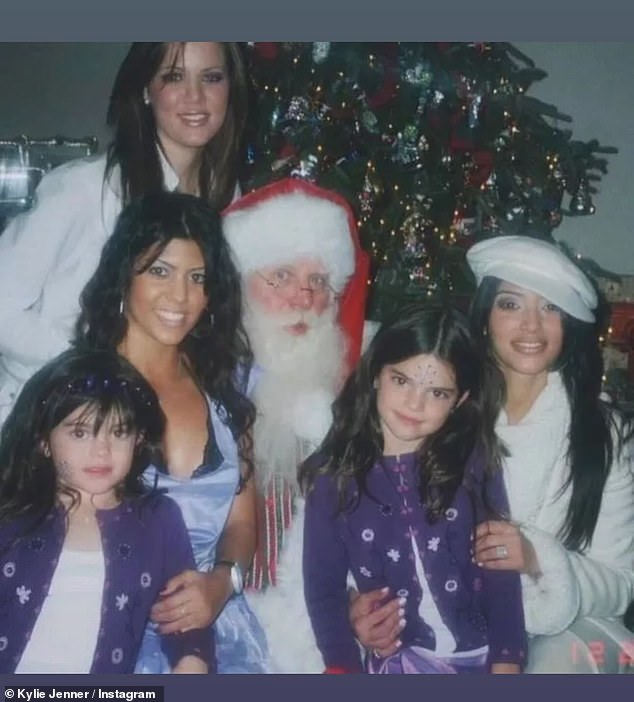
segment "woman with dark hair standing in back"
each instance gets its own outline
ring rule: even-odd
[[[214,624],[217,667],[219,673],[267,672],[268,667],[265,635],[242,594],[242,580],[252,560],[256,542],[256,521],[250,434],[256,410],[243,392],[251,360],[251,351],[241,323],[241,283],[223,236],[219,214],[201,199],[178,193],[158,193],[137,198],[123,210],[114,232],[104,247],[97,270],[82,293],[76,343],[83,347],[118,351],[139,370],[156,392],[167,421],[161,457],[145,469],[144,478],[149,485],[163,489],[180,505],[191,540],[198,570],[186,571],[170,580],[151,616],[155,624],[146,633],[136,671],[155,674],[170,671],[157,633],[168,634]]]
[[[23,382],[45,362],[67,347],[78,312],[78,295],[96,267],[102,247],[111,234],[119,212],[133,198],[150,192],[177,191],[199,196],[219,209],[226,207],[239,190],[237,179],[241,141],[246,117],[247,91],[245,67],[237,44],[208,42],[133,43],[120,68],[114,83],[107,118],[114,137],[105,154],[64,164],[44,176],[36,192],[36,205],[10,222],[0,238],[0,423],[4,420]]]

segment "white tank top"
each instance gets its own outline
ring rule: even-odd
[[[22,657],[16,669],[15,673],[88,673],[92,664],[100,623],[100,616],[105,576],[104,560],[102,551],[76,551],[63,549],[53,576],[50,588]]]

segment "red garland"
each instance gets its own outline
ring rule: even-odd
[[[278,43],[270,42],[254,42],[254,50],[258,57],[265,60],[273,60],[278,56],[279,50]]]
[[[620,349],[628,354],[628,377],[631,382],[634,382],[634,303],[630,302],[613,302],[611,305],[611,314],[610,323],[612,332],[608,340],[610,344]]]
[[[399,72],[399,44],[395,42],[386,42],[380,44],[377,50],[383,64],[384,72],[384,80],[382,85],[375,93],[368,97],[367,103],[372,109],[376,109],[388,103],[396,97]]]

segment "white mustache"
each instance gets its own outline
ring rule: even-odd
[[[292,310],[294,311],[283,312],[272,314],[267,314],[263,312],[258,313],[267,317],[272,325],[278,328],[293,326],[300,323],[304,323],[310,327],[315,326],[321,317],[312,311]]]

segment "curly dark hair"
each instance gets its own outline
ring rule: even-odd
[[[133,277],[146,271],[171,241],[177,239],[193,241],[198,245],[203,257],[205,268],[204,291],[209,302],[195,326],[182,342],[180,350],[185,354],[192,377],[216,404],[239,446],[240,456],[247,468],[247,477],[252,471],[250,429],[254,422],[255,407],[242,390],[252,363],[252,351],[241,321],[241,281],[222,232],[220,213],[203,200],[186,194],[159,192],[138,198],[124,208],[117,221],[113,234],[104,246],[97,269],[80,296],[81,312],[76,324],[74,344],[80,347],[115,350],[126,337],[128,326],[127,318],[121,311],[121,303],[128,297]]]
[[[46,364],[26,382],[0,433],[0,522],[26,514],[38,523],[48,515],[57,503],[60,490],[71,497],[71,507],[80,497],[75,490],[58,484],[55,465],[45,450],[53,430],[78,408],[85,406],[86,417],[95,418],[93,431],[97,433],[105,419],[115,412],[123,427],[141,437],[135,447],[131,469],[117,490],[119,498],[139,496],[145,493],[141,476],[161,442],[164,429],[164,417],[155,392],[139,372],[125,359],[114,352],[70,349]]]
[[[368,473],[383,454],[384,443],[376,399],[375,381],[386,365],[399,363],[420,354],[431,354],[451,366],[455,373],[459,397],[468,392],[467,398],[455,407],[442,427],[424,442],[418,452],[421,473],[420,495],[430,521],[437,519],[450,506],[459,486],[465,483],[465,467],[474,450],[480,451],[485,464],[487,478],[500,466],[500,453],[493,427],[482,420],[482,382],[477,348],[470,335],[466,318],[457,310],[440,306],[415,306],[402,311],[396,320],[381,327],[373,339],[333,405],[333,423],[319,450],[300,467],[300,482],[304,491],[308,491],[318,475],[324,473],[332,475],[336,481],[339,510],[354,508],[356,503],[349,500],[349,489],[354,479],[358,488],[357,497],[367,492],[366,484]]]
[[[570,472],[562,491],[572,484],[572,493],[565,520],[559,536],[569,550],[582,550],[590,544],[598,518],[604,490],[611,466],[615,450],[621,450],[622,442],[619,438],[619,446],[614,445],[613,436],[622,436],[614,406],[601,396],[603,371],[603,359],[598,339],[607,313],[607,307],[599,294],[600,303],[595,323],[579,321],[562,311],[563,347],[554,370],[559,370],[565,387],[570,407],[571,421],[568,433],[568,454]],[[483,366],[490,404],[485,410],[495,422],[506,401],[506,387],[504,377],[494,355],[488,330],[491,311],[501,282],[499,278],[487,276],[481,282],[472,301],[471,312],[471,330],[481,349],[481,362]]]
[[[110,177],[115,166],[119,166],[124,205],[139,195],[161,191],[164,187],[157,142],[156,126],[153,110],[143,102],[143,92],[157,73],[170,48],[171,42],[138,42],[132,44],[118,71],[113,87],[107,113],[107,122],[115,134],[107,153],[106,180]],[[204,148],[199,174],[199,193],[215,207],[222,209],[232,201],[238,179],[243,136],[247,118],[248,98],[248,79],[242,50],[238,43],[219,43],[224,55],[229,83],[229,94],[226,116],[219,131]],[[186,42],[177,42],[179,46],[174,61],[181,57]]]

